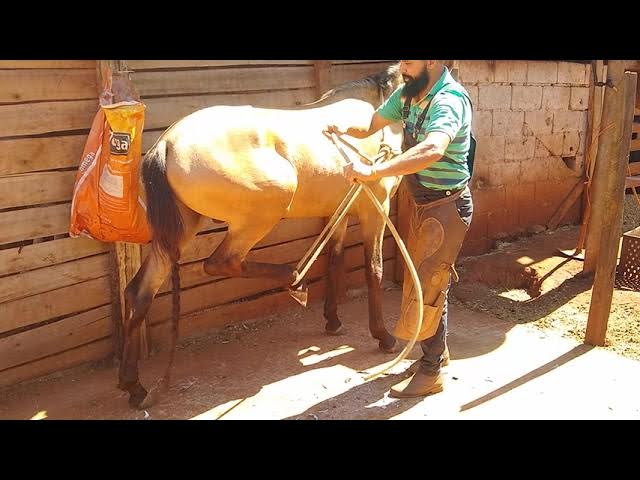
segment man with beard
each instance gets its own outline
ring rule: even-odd
[[[419,397],[443,391],[442,367],[448,364],[449,354],[446,342],[447,330],[447,300],[452,275],[457,276],[453,267],[471,221],[473,206],[469,184],[475,149],[475,140],[471,134],[472,106],[468,93],[452,76],[441,60],[402,60],[399,68],[405,82],[374,113],[369,126],[351,126],[344,128],[329,124],[327,131],[364,139],[393,122],[403,121],[402,153],[393,159],[375,167],[357,161],[344,167],[344,175],[348,180],[369,182],[388,176],[404,175],[416,206],[409,236],[408,250],[420,277],[423,294],[423,327],[418,335],[424,355],[409,368],[415,374],[391,388],[390,397]],[[394,333],[397,337],[407,340],[413,336],[417,327],[417,313],[412,301],[412,286],[405,276],[401,314]]]

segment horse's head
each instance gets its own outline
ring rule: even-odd
[[[376,108],[382,104],[403,81],[400,69],[399,62],[391,65],[383,71],[369,76],[365,78],[352,81],[341,84],[323,94],[318,102],[329,101],[338,101],[347,98],[357,98],[366,101]]]
[[[369,76],[365,78],[341,84],[323,94],[318,102],[327,101],[336,101],[348,98],[357,98],[369,102],[376,108],[394,92],[404,81],[400,69],[400,63],[398,62],[388,66],[385,70]],[[442,63],[450,70],[453,68],[454,60],[443,60]]]
[[[394,63],[382,71],[371,75],[365,78],[352,81],[341,84],[323,94],[319,100],[313,104],[318,106],[339,101],[349,98],[356,98],[370,103],[374,109],[378,108],[403,82],[399,63]],[[383,128],[383,135],[382,142],[390,146],[394,152],[399,153],[402,140],[402,128],[399,122]]]

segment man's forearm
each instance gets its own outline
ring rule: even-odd
[[[377,132],[383,128],[391,123],[391,121],[383,117],[377,113],[374,113],[371,119],[370,123],[368,127],[354,126],[347,129],[346,134],[355,138],[363,139],[368,137]]]
[[[429,143],[423,142],[413,147],[395,158],[376,167],[376,177],[408,175],[427,168],[442,158],[444,152],[436,146]]]
[[[362,139],[366,138],[375,133],[371,127],[366,128],[362,127],[349,127],[345,133],[350,136],[355,138]]]

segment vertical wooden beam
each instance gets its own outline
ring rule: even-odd
[[[591,63],[592,73],[590,83],[587,136],[585,140],[585,161],[582,179],[584,185],[582,199],[582,218],[576,250],[576,255],[581,253],[584,249],[587,235],[588,224],[591,210],[591,180],[593,176],[598,145],[602,110],[603,91],[601,86],[595,85],[603,81],[603,60],[596,60]]]
[[[559,207],[549,221],[547,225],[547,228],[552,231],[556,229],[562,221],[569,210],[579,199],[584,189],[584,180],[579,179],[572,188],[570,192],[563,200]]]
[[[590,92],[588,119],[589,129],[585,144],[586,159],[584,177],[586,184],[585,193],[583,197],[583,218],[576,251],[582,251],[586,241],[587,250],[583,267],[583,272],[595,272],[595,255],[591,253],[593,244],[598,233],[598,226],[589,230],[589,221],[594,197],[593,180],[601,131],[604,86],[596,85],[604,82],[604,60],[597,60],[592,63],[592,78]]]
[[[119,267],[120,261],[117,246],[119,244],[111,244],[108,252],[109,258],[109,271],[111,306],[111,316],[113,327],[112,341],[113,345],[113,359],[118,362],[122,360],[123,348],[123,322],[124,314],[120,299],[120,280]]]
[[[314,60],[314,75],[318,98],[322,97],[322,94],[331,89],[332,85],[331,80],[331,60]]]
[[[600,129],[602,114],[603,98],[604,88],[600,85],[604,80],[604,64],[603,60],[596,60],[591,63],[592,73],[590,83],[587,137],[585,143],[585,152],[587,155],[584,176],[587,181],[592,177],[595,165],[595,159],[598,147]]]
[[[619,247],[624,199],[624,185],[628,160],[637,82],[637,73],[624,72],[624,61],[611,60],[608,67],[608,78],[613,82],[613,87],[607,87],[603,115],[603,125],[612,124],[612,128],[603,134],[602,141],[603,156],[598,160],[603,162],[600,169],[596,168],[596,174],[601,173],[599,180],[602,209],[599,216],[593,218],[594,222],[601,223],[602,227],[599,251],[597,257],[596,271],[591,299],[585,342],[592,345],[604,345],[611,306]]]
[[[141,245],[115,241],[110,252],[112,259],[111,283],[112,289],[112,316],[114,320],[114,351],[116,359],[121,360],[123,343],[122,328],[126,313],[124,292],[127,285],[139,269],[141,262]],[[126,62],[122,60],[99,60],[97,66],[98,84],[98,92],[101,103],[116,103],[126,100],[139,100],[139,96],[130,78]],[[145,320],[140,326],[141,358],[149,357],[148,330],[147,322]],[[106,94],[103,88],[108,87]]]
[[[139,269],[141,264],[141,246],[138,244],[123,242],[115,242],[114,246],[117,271],[112,272],[116,275],[118,288],[117,295],[121,321],[126,318],[125,299],[124,293],[128,284],[133,278]],[[148,330],[148,325],[145,319],[140,326],[140,350],[141,358],[148,358],[150,349]]]

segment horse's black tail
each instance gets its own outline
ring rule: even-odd
[[[173,364],[178,336],[178,327],[180,308],[180,288],[179,265],[180,252],[179,244],[184,232],[184,224],[176,202],[176,198],[168,182],[166,161],[167,153],[167,143],[161,139],[145,156],[142,165],[142,178],[145,186],[147,206],[147,218],[151,227],[153,240],[162,252],[169,257],[172,263],[172,323],[171,345],[169,361],[164,374],[159,381],[158,387],[151,391],[149,395],[158,395],[160,390],[167,390],[169,382],[171,369]]]
[[[147,217],[152,231],[153,239],[165,254],[169,256],[173,263],[177,262],[180,256],[179,243],[184,231],[184,224],[177,205],[175,196],[167,180],[166,173],[166,163],[167,145],[164,140],[160,140],[145,156],[142,163],[142,177],[146,191]]]

